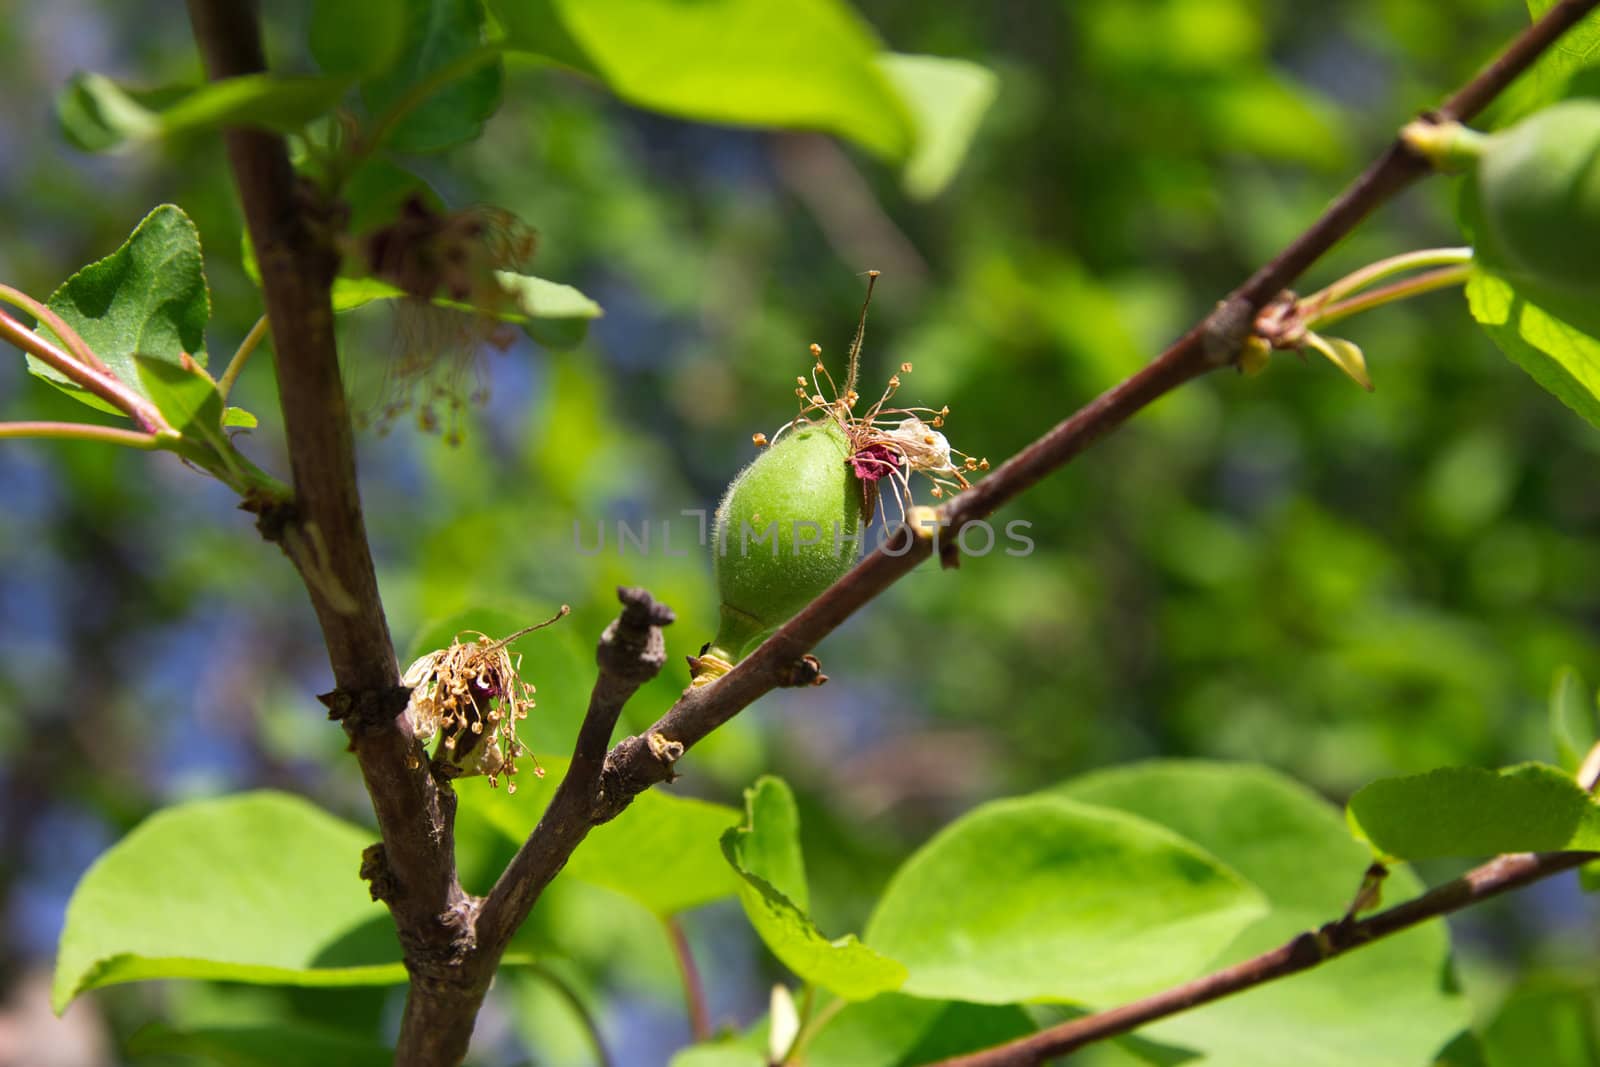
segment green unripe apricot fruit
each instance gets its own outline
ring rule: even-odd
[[[1600,296],[1600,100],[1568,100],[1542,110],[1508,128],[1482,139],[1476,148],[1477,166],[1474,190],[1493,251],[1515,270],[1553,291],[1573,296]]]
[[[720,631],[701,658],[713,657],[731,665],[844,574],[855,564],[862,511],[862,489],[848,463],[851,445],[843,429],[830,419],[794,425],[734,478],[716,512],[713,541],[715,574],[721,598]]]

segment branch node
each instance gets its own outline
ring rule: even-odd
[[[1246,341],[1254,331],[1255,310],[1247,299],[1239,296],[1218,303],[1214,311],[1205,319],[1201,330],[1202,350],[1208,366],[1218,367],[1236,362]]]
[[[666,650],[661,628],[675,621],[675,614],[669,607],[658,602],[644,589],[635,587],[618,587],[618,598],[624,607],[621,614],[607,626],[600,639],[597,649],[597,663],[602,673],[628,683],[635,688],[654,678],[666,662]]]
[[[683,755],[685,751],[685,745],[681,742],[668,739],[658,732],[652,731],[646,735],[646,744],[650,752],[659,762],[665,765],[670,769]]]
[[[362,880],[368,882],[370,895],[373,900],[387,903],[399,898],[399,884],[389,865],[384,845],[380,842],[369,846],[362,852],[359,875]]]
[[[319,695],[317,699],[328,708],[328,718],[343,725],[352,742],[352,746],[364,736],[392,729],[396,718],[405,712],[411,692],[410,687],[396,686],[373,690],[358,690],[338,689]]]

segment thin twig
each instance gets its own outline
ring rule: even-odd
[[[1596,859],[1600,853],[1586,852],[1535,853],[1503,855],[1406,903],[1362,919],[1344,919],[1301,934],[1277,948],[1221,970],[1132,1003],[1079,1018],[986,1050],[941,1060],[929,1067],[1031,1067],[1085,1046],[1267,982],[1310,969],[1364,945]]]
[[[538,823],[482,903],[476,926],[476,936],[490,969],[541,893],[593,825],[607,820],[630,801],[632,794],[616,795],[604,772],[608,747],[623,706],[638,688],[658,674],[667,657],[661,629],[675,620],[672,612],[642,589],[620,588],[617,593],[624,609],[602,634],[597,650],[598,674],[567,772]]]

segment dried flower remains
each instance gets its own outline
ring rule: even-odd
[[[452,775],[484,774],[493,788],[504,774],[509,792],[514,793],[518,759],[529,752],[517,733],[517,726],[534,706],[535,687],[520,677],[520,656],[511,656],[508,644],[569,614],[570,608],[564,605],[555,617],[495,641],[479,631],[461,631],[448,647],[428,653],[410,664],[401,681],[412,690],[406,711],[415,735],[425,743],[437,736],[440,740],[432,756],[438,769],[448,768]],[[534,760],[534,773],[542,778],[544,771]]]

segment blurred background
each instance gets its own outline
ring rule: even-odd
[[[855,323],[866,268],[881,269],[864,360],[865,394],[907,360],[904,402],[952,407],[947,433],[964,451],[1001,460],[1144,362],[1306,224],[1403,121],[1457,85],[1528,17],[1512,0],[1362,0],[1316,5],[1226,0],[1015,0],[972,6],[862,0],[857,5],[893,49],[972,58],[998,72],[1001,91],[954,186],[927,204],[906,199],[892,170],[836,140],[687,124],[631,110],[574,77],[528,66],[510,72],[504,106],[476,145],[415,163],[449,205],[496,204],[538,229],[537,274],[578,286],[606,309],[578,349],[549,352],[528,341],[474,355],[488,401],[464,416],[457,446],[403,418],[359,438],[362,485],[392,631],[404,658],[423,630],[445,618],[537,621],[570,602],[572,618],[520,644],[541,704],[523,734],[539,752],[568,750],[618,583],[643,584],[677,609],[668,670],[627,709],[627,729],[648,725],[688,680],[684,662],[716,628],[708,556],[618,551],[615,521],[671,523],[677,548],[754,450],[749,436],[786,422],[811,341],[839,359]],[[1549,757],[1544,709],[1553,673],[1565,663],[1599,679],[1595,468],[1600,436],[1499,355],[1448,291],[1358,318],[1341,331],[1365,348],[1377,391],[1281,354],[1260,378],[1218,375],[1183,388],[999,516],[1029,521],[1035,552],[918,570],[821,646],[828,687],[770,695],[691,755],[679,790],[732,803],[759,772],[782,774],[800,794],[815,913],[823,930],[857,930],[891,869],[939,826],[984,799],[1032,790],[1106,764],[1164,755],[1263,761],[1339,801],[1372,777]],[[151,1016],[190,1021],[279,1010],[393,1026],[400,990],[287,992],[186,983],[121,986],[80,1000],[57,1022],[45,994],[66,900],[86,865],[151,811],[176,799],[271,786],[300,793],[357,822],[371,817],[344,739],[313,698],[332,684],[304,590],[225,489],[174,460],[87,444],[5,441],[0,457],[0,1064],[118,1064],[120,1039]],[[0,279],[42,298],[80,265],[109,253],[155,203],[177,202],[200,224],[214,304],[209,346],[219,367],[262,310],[239,262],[241,221],[215,140],[92,158],[67,147],[54,125],[53,93],[79,68],[154,86],[198,77],[186,20],[167,3],[64,0],[0,22]],[[540,905],[619,1064],[656,1064],[689,1038],[672,960],[659,926],[622,903],[583,898]],[[1490,1009],[1517,966],[1563,983],[1596,937],[1596,916],[1564,879],[1453,923],[1471,992]],[[505,980],[479,1028],[485,1063],[589,1063],[581,1030],[547,986]],[[685,918],[718,1022],[744,1024],[764,1011],[772,967],[731,901]],[[1434,180],[1386,208],[1305,280],[1309,291],[1370,259],[1455,242],[1449,183]],[[355,406],[371,414],[382,404],[385,363],[411,342],[388,310],[374,306],[342,322]],[[267,470],[287,473],[268,359],[255,359],[233,396],[263,418],[242,447]],[[75,418],[76,406],[11,360],[0,361],[0,417]],[[300,69],[304,3],[270,5],[270,47],[278,65]]]

